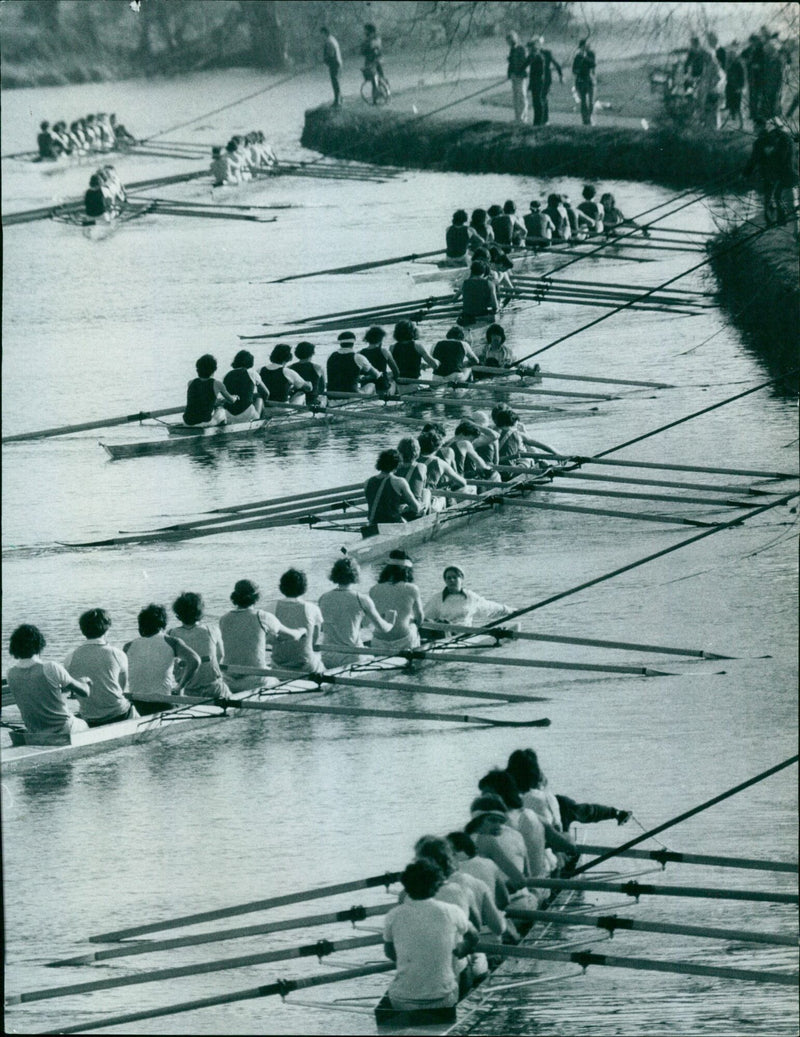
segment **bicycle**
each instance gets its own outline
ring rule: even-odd
[[[382,105],[387,103],[391,96],[390,84],[387,78],[381,73],[376,70],[362,69],[364,78],[361,88],[361,97],[365,103],[375,105]]]

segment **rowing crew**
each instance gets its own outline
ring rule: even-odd
[[[220,146],[213,146],[210,170],[213,177],[213,186],[236,184],[249,180],[259,172],[276,166],[278,161],[275,151],[267,141],[262,131],[252,131],[244,136],[235,134],[224,148]]]
[[[256,607],[262,595],[252,580],[238,580],[230,596],[233,608],[212,625],[205,620],[202,595],[183,591],[172,605],[179,624],[169,629],[166,608],[151,603],[137,615],[138,636],[119,649],[106,640],[113,621],[104,608],[93,608],[80,615],[79,626],[85,640],[61,664],[41,659],[47,640],[37,627],[26,623],[13,630],[8,650],[16,662],[8,671],[8,685],[23,720],[28,745],[68,745],[75,734],[163,709],[171,696],[185,694],[223,703],[232,694],[273,686],[276,681],[261,674],[222,675],[222,666],[266,669],[270,647],[272,665],[303,675],[354,662],[352,649],[362,649],[367,626],[374,628],[373,645],[398,651],[419,646],[422,621],[458,623],[487,622],[507,614],[506,607],[463,588],[464,572],[456,566],[445,569],[445,587],[423,607],[410,559],[403,551],[395,551],[367,596],[356,589],[360,574],[357,563],[349,557],[336,561],[329,577],[335,588],[321,596],[318,603],[305,600],[306,574],[294,568],[285,572],[278,583],[281,596],[266,610]],[[79,715],[72,715],[63,692],[79,698]]]
[[[487,209],[474,209],[470,218],[464,209],[457,210],[453,215],[451,226],[446,231],[446,265],[467,265],[469,252],[474,254],[476,249],[494,244],[505,251],[517,248],[543,248],[554,242],[565,242],[573,239],[582,240],[589,236],[602,234],[611,235],[625,224],[638,228],[634,221],[626,218],[617,206],[614,195],[607,191],[597,200],[597,189],[592,185],[584,185],[581,201],[574,209],[567,195],[554,193],[548,194],[546,205],[534,199],[530,204],[530,211],[520,218],[514,200],[507,200],[503,206],[493,205]]]
[[[88,115],[72,122],[68,128],[65,121],[59,121],[51,125],[48,121],[42,121],[37,139],[38,159],[49,161],[58,159],[62,154],[77,155],[94,152],[104,152],[135,143],[135,139],[124,126],[118,123],[115,114],[98,113]]]
[[[116,215],[127,202],[127,195],[124,187],[113,165],[107,164],[98,169],[90,178],[89,187],[84,196],[84,208],[86,216],[92,219],[104,218],[109,219]]]
[[[631,812],[600,804],[578,803],[566,796],[552,794],[533,748],[512,751],[505,769],[493,769],[477,782],[480,795],[471,803],[469,820],[463,829],[441,837],[425,834],[414,845],[414,860],[403,870],[400,903],[387,914],[384,925],[384,951],[397,965],[396,975],[375,1012],[378,1022],[390,1022],[392,1014],[400,1012],[427,1013],[429,1022],[454,1021],[456,1003],[487,973],[489,964],[485,955],[472,953],[479,939],[496,944],[518,943],[519,935],[507,912],[510,908],[537,909],[549,892],[528,886],[530,881],[573,869],[581,853],[568,833],[573,822],[592,823],[612,819],[623,825],[631,818]]]

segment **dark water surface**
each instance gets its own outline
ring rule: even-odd
[[[535,744],[554,788],[575,797],[630,808],[636,816],[624,835],[656,825],[796,752],[796,515],[785,506],[527,616],[522,629],[708,649],[734,659],[695,661],[526,642],[503,646],[502,655],[590,662],[645,662],[675,675],[649,678],[449,663],[425,665],[418,680],[477,689],[502,687],[549,696],[548,703],[494,707],[463,701],[469,712],[518,719],[548,714],[552,727],[534,732],[361,718],[253,716],[3,782],[3,852],[9,993],[90,979],[88,969],[45,970],[45,961],[86,951],[90,933],[402,868],[418,835],[463,826],[478,777],[520,745]],[[4,232],[4,432],[178,404],[197,355],[212,350],[224,370],[240,342],[264,322],[445,292],[448,282],[412,280],[432,267],[407,266],[273,286],[264,282],[283,274],[438,248],[451,212],[513,197],[522,207],[552,186],[534,179],[411,172],[387,185],[283,179],[242,189],[236,203],[294,203],[273,225],[146,217],[102,242],[87,242],[76,229],[42,222]],[[361,423],[189,454],[108,463],[93,434],[6,447],[3,458],[3,661],[11,628],[35,621],[47,634],[49,658],[60,659],[78,642],[77,614],[95,604],[111,610],[115,644],[135,634],[135,612],[150,600],[169,604],[182,588],[202,591],[211,618],[221,615],[237,578],[255,578],[269,602],[288,563],[305,567],[316,599],[344,536],[306,529],[254,531],[165,546],[58,553],[52,544],[155,526],[226,504],[358,481],[369,475],[375,454],[404,431]],[[533,434],[567,453],[593,454],[756,384],[767,377],[721,312],[712,308],[699,317],[623,312],[543,355],[544,369],[671,382],[673,390],[630,390],[598,404],[558,402],[563,411],[525,416]],[[471,1019],[478,1033],[588,1034],[795,1034],[797,996],[788,988],[595,969],[585,977],[517,988]],[[458,562],[477,591],[520,608],[690,537],[694,528],[511,507],[414,553],[423,599],[438,588],[443,565]],[[3,151],[23,148],[41,117],[114,107],[142,136],[258,89],[259,77],[234,73],[183,81],[24,91],[4,95]],[[796,467],[797,407],[766,390],[620,452],[622,458],[780,470]],[[672,850],[795,860],[796,771],[793,767],[664,835]],[[7,1009],[8,1032],[39,1032],[82,1020],[221,993],[330,967],[313,961],[241,969]],[[333,997],[380,994],[386,980],[378,976],[352,989],[324,988],[303,998],[324,1008],[252,1001],[120,1027],[128,1033],[369,1033],[371,1016],[331,1010]],[[302,108],[318,99],[322,78],[302,81],[169,136],[207,142],[260,125],[272,133],[280,154],[296,154]],[[627,934],[616,936],[608,952],[766,970],[797,963],[789,950]],[[796,933],[796,911],[783,906],[667,899],[641,904],[635,917]],[[531,351],[601,314],[592,307],[515,303],[503,320],[518,356]],[[332,931],[312,929],[97,966],[92,978],[334,938]],[[81,191],[87,169],[55,173],[4,163],[4,208],[15,211]],[[655,262],[588,259],[561,275],[644,286],[657,285],[703,257],[654,252]],[[797,888],[786,876],[672,866],[663,882],[779,890]],[[707,506],[568,498],[570,503],[725,520],[730,514]],[[611,184],[622,210],[633,215],[671,197],[662,187]],[[707,199],[664,223],[711,231],[716,203]],[[285,918],[384,899],[374,892],[280,910]],[[345,704],[412,705],[390,691],[336,692]],[[123,180],[171,172],[174,163],[119,161]],[[117,441],[157,436],[159,430],[122,427],[101,434]],[[210,188],[194,183],[158,193],[209,201]],[[677,284],[709,292],[716,286],[705,268]],[[622,834],[608,824],[585,833],[591,842],[614,842]],[[454,704],[417,693],[413,707],[445,710]],[[313,338],[323,359],[336,339],[330,334]],[[376,951],[345,954],[348,963],[380,956]],[[422,325],[430,346],[445,328]],[[578,180],[551,185],[578,195]],[[723,477],[662,475],[704,483]],[[270,347],[255,345],[258,367]]]

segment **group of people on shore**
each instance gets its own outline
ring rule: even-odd
[[[511,83],[515,122],[523,123],[529,122],[528,93],[531,97],[532,122],[535,127],[549,123],[549,107],[548,98],[553,80],[553,70],[558,75],[560,83],[564,82],[563,70],[551,51],[544,46],[544,36],[536,35],[524,46],[517,31],[510,31],[506,37],[509,48],[507,64],[507,76]],[[583,125],[592,125],[595,106],[596,57],[586,38],[581,40],[572,62],[575,95],[580,107],[581,118]]]
[[[489,963],[485,954],[473,952],[479,939],[494,945],[519,943],[520,932],[508,912],[514,909],[538,909],[551,893],[530,883],[574,869],[581,852],[569,834],[571,824],[614,820],[622,826],[632,817],[630,811],[600,804],[580,803],[565,795],[553,793],[533,748],[513,750],[505,767],[491,770],[477,782],[478,796],[471,801],[469,819],[463,828],[443,836],[423,835],[414,843],[414,858],[402,873],[400,903],[387,914],[384,925],[384,951],[397,965],[396,975],[375,1012],[379,1022],[394,1012],[432,1013],[432,1021],[453,1019],[455,1004],[487,974]]]
[[[263,131],[254,130],[244,135],[234,135],[225,146],[213,146],[210,169],[213,179],[213,187],[240,183],[250,180],[260,172],[271,169],[279,163],[272,145],[267,141]]]
[[[363,26],[364,32],[360,47],[362,62],[362,74],[365,81],[372,83],[372,101],[375,105],[382,99],[388,99],[390,93],[382,62],[383,52],[382,40],[374,23],[367,23]],[[322,59],[328,70],[334,97],[331,107],[342,107],[341,79],[343,64],[340,45],[328,27],[323,25],[321,32],[323,39]]]
[[[393,551],[368,595],[356,589],[361,574],[356,560],[344,556],[333,565],[329,576],[334,588],[320,596],[318,603],[306,600],[307,574],[290,567],[279,580],[280,596],[265,609],[257,608],[262,593],[250,578],[237,581],[230,596],[233,608],[215,624],[207,622],[202,595],[183,591],[172,604],[177,624],[169,628],[167,610],[160,604],[149,604],[137,616],[138,636],[119,649],[107,641],[112,619],[104,608],[92,608],[80,615],[78,624],[84,639],[61,664],[42,659],[46,638],[35,625],[21,624],[11,634],[9,650],[15,661],[7,673],[8,685],[22,717],[28,744],[67,745],[75,733],[165,709],[176,694],[223,702],[233,694],[275,686],[278,680],[257,672],[223,675],[223,666],[265,670],[271,646],[271,666],[302,675],[369,660],[369,653],[359,654],[367,628],[372,627],[372,645],[398,652],[419,646],[422,622],[476,624],[503,617],[509,609],[464,588],[464,570],[450,565],[444,572],[445,587],[423,606],[410,557],[402,550]],[[80,699],[77,716],[69,709],[64,692]]]
[[[69,127],[63,120],[52,123],[42,120],[37,138],[38,159],[44,161],[56,160],[62,155],[81,155],[96,152],[105,152],[125,147],[136,143],[135,139],[122,124],[118,123],[115,113],[91,113],[70,123]]]

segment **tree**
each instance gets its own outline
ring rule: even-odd
[[[289,64],[286,37],[279,14],[279,5],[277,0],[239,0],[242,14],[248,26],[252,58],[255,65],[275,70],[285,69]]]
[[[60,27],[60,0],[33,0],[25,3],[23,9],[23,17],[26,22],[40,25],[46,31],[54,34],[58,32]]]

